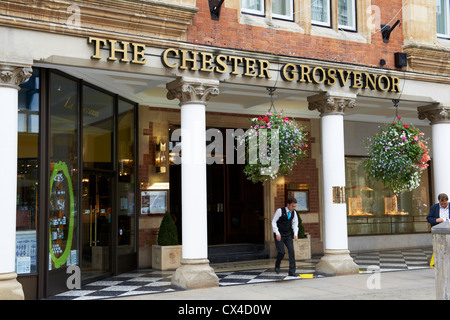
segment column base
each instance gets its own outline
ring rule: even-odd
[[[348,250],[325,250],[324,255],[316,266],[316,272],[323,275],[332,276],[348,274],[354,274],[359,272],[359,268],[357,264],[353,260],[349,254],[351,252]]]
[[[0,274],[0,300],[24,300],[24,294],[22,286],[17,280],[17,274],[13,272],[9,273]]]
[[[175,272],[172,278],[172,287],[179,289],[192,289],[212,287],[219,287],[219,280],[217,276],[214,272],[213,268],[210,267],[208,259],[182,259],[179,267]]]

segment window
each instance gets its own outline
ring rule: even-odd
[[[49,234],[46,236],[49,241],[49,261],[48,270],[55,270],[67,266],[78,264],[79,255],[78,240],[78,227],[79,212],[76,204],[79,193],[78,175],[79,171],[78,160],[78,148],[80,143],[78,134],[79,108],[79,85],[77,80],[67,78],[55,72],[51,72],[49,87],[49,111],[50,115],[49,144],[50,175],[48,178],[50,191],[48,217]],[[49,276],[49,282],[58,281],[58,273],[51,272]]]
[[[272,17],[275,18],[290,20],[294,21],[293,10],[293,1],[291,0],[273,0],[272,3]]]
[[[338,24],[338,28],[346,30],[356,31],[356,4],[355,0],[337,0],[337,10]],[[336,10],[332,5],[330,0],[311,0],[311,23],[322,26],[332,27],[332,24],[331,17],[333,14],[332,10]],[[336,2],[333,2],[334,5]]]
[[[290,20],[293,21],[294,19],[293,4],[293,0],[273,0],[268,2],[268,6],[272,8],[272,17],[276,19]],[[241,11],[244,13],[257,15],[264,16],[266,15],[264,0],[241,0]]]
[[[315,24],[325,26],[331,26],[331,21],[330,10],[331,6],[330,4],[330,0],[311,0],[311,20],[313,24]]]
[[[367,177],[364,170],[364,158],[358,157],[346,157],[345,162],[347,211],[347,219],[348,235],[402,234],[403,233],[412,233],[429,232],[429,224],[426,219],[429,211],[430,200],[429,193],[430,186],[429,181],[429,168],[422,173],[421,180],[419,187],[412,191],[403,193],[399,195],[392,194],[382,183]]]
[[[16,274],[28,274],[37,272],[37,227],[39,211],[38,197],[39,193],[39,134],[40,98],[40,69],[33,68],[33,75],[20,86],[21,89],[18,94],[19,103],[18,106],[18,144],[17,179],[16,233]]]
[[[242,12],[252,14],[261,15],[265,15],[264,0],[242,0],[241,3],[241,8]]]
[[[438,36],[443,37],[449,38],[450,36],[450,1],[448,0],[436,0],[436,14],[437,32]]]
[[[356,19],[355,0],[338,0],[338,27],[347,30],[355,31],[356,29]]]

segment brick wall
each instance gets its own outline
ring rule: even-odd
[[[324,60],[379,67],[380,58],[386,60],[385,68],[395,69],[394,60],[394,53],[402,51],[403,36],[401,22],[392,33],[389,43],[384,43],[379,28],[371,35],[371,43],[367,44],[351,41],[347,41],[319,36],[315,36],[282,30],[239,24],[237,10],[222,6],[219,21],[211,20],[208,1],[197,1],[198,11],[193,20],[193,25],[188,28],[187,41],[196,44],[212,45],[218,47],[268,53],[278,55],[294,56]],[[392,26],[397,20],[402,20],[402,1],[372,0],[372,6],[380,7],[380,24],[388,24]]]
[[[318,213],[320,208],[319,205],[319,174],[315,159],[311,158],[311,144],[315,142],[315,138],[308,136],[309,143],[307,152],[308,156],[298,162],[298,163],[293,169],[292,175],[285,177],[285,184],[309,184],[309,213]],[[277,208],[285,206],[285,202],[287,198],[284,185],[277,184],[277,195],[275,199],[275,207]],[[310,234],[312,238],[316,239],[320,238],[319,223],[307,223],[303,222],[305,232]],[[310,120],[304,119],[295,119],[303,122],[307,122]]]

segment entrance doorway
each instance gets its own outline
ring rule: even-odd
[[[264,244],[264,208],[263,187],[261,183],[255,184],[248,180],[243,171],[245,166],[241,164],[226,164],[225,158],[222,164],[211,164],[207,165],[207,212],[208,234],[208,245],[236,244],[241,243]],[[170,165],[170,205],[171,211],[175,216],[180,237],[181,235],[182,220],[181,195],[181,165]],[[223,133],[223,137],[226,137],[226,129],[220,129]]]
[[[112,200],[112,177],[105,174],[93,173],[89,173],[85,172],[82,181],[83,186],[82,193],[82,221],[81,234],[82,255],[81,264],[83,281],[106,274],[110,274],[112,270],[111,265],[112,222],[113,203]]]
[[[247,179],[243,171],[245,165],[237,164],[213,164],[208,166],[207,170],[208,214],[208,241],[209,245],[222,244],[251,243],[256,244],[260,244],[264,243],[263,196],[263,187],[261,183],[255,184]]]

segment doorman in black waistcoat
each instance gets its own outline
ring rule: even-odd
[[[292,230],[294,235],[294,240],[297,240],[298,226],[298,220],[295,208],[297,204],[297,200],[294,198],[288,198],[287,205],[286,207],[277,209],[274,215],[272,222],[276,248],[278,252],[275,267],[276,274],[280,272],[280,264],[285,254],[284,246],[287,246],[289,257],[289,276],[296,276],[295,272],[296,268],[294,247],[293,245]]]

